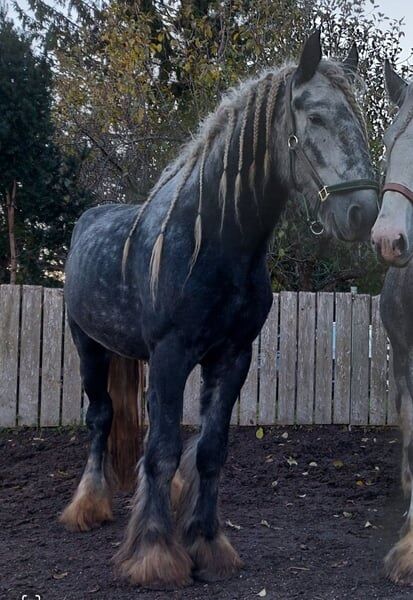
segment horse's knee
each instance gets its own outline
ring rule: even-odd
[[[178,467],[182,449],[182,445],[180,439],[175,439],[173,440],[169,440],[167,444],[161,445],[159,441],[150,440],[147,446],[144,457],[144,469],[147,476],[156,480],[160,480],[171,481]]]

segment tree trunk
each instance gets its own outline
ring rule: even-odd
[[[15,239],[15,222],[14,222],[16,203],[16,181],[14,179],[11,194],[9,190],[6,191],[6,198],[8,221],[8,229],[10,252],[10,284],[16,284],[17,266],[16,244]]]

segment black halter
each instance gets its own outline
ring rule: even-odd
[[[286,123],[288,135],[288,144],[290,159],[290,170],[292,179],[296,188],[300,190],[300,186],[297,180],[296,171],[295,157],[299,158],[306,167],[318,187],[316,206],[312,210],[308,205],[304,195],[302,195],[306,212],[306,219],[311,231],[315,235],[321,235],[324,231],[324,227],[318,219],[318,215],[321,203],[326,201],[331,194],[346,192],[364,189],[373,189],[379,192],[379,185],[375,180],[365,179],[352,180],[331,185],[325,185],[313,163],[306,153],[298,138],[296,128],[295,118],[292,106],[292,89],[294,72],[286,83],[285,102],[286,100]]]

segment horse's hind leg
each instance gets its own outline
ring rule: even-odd
[[[144,456],[140,464],[138,485],[130,519],[124,540],[115,558],[120,574],[135,584],[154,589],[167,589],[185,586],[191,582],[192,562],[176,535],[171,512],[171,482],[178,466],[181,453],[180,423],[185,382],[191,367],[186,363],[184,350],[179,342],[171,336],[157,344],[150,358],[150,375],[148,395],[149,427]]]
[[[218,490],[220,473],[227,456],[228,433],[232,409],[247,374],[251,358],[251,347],[237,354],[218,358],[202,366],[203,388],[201,396],[202,429],[199,437],[186,449],[180,468],[184,481],[184,485],[177,509],[177,518],[180,534],[195,566],[194,576],[205,581],[215,581],[229,577],[238,571],[242,565],[240,558],[221,529],[217,510]]]
[[[405,524],[402,530],[403,536],[389,552],[385,560],[385,568],[387,576],[394,582],[399,583],[413,584],[413,488],[412,484],[413,462],[413,407],[412,403],[413,393],[413,349],[407,353],[407,364],[405,369],[398,369],[396,365],[403,365],[403,356],[394,351],[395,369],[395,375],[398,391],[397,401],[403,437],[402,482],[404,493],[410,497],[410,505]]]
[[[89,399],[89,405],[86,418],[87,425],[90,431],[91,443],[89,455],[83,475],[71,502],[62,513],[59,520],[71,531],[86,531],[106,521],[112,520],[112,497],[107,472],[108,467],[106,450],[107,442],[111,427],[113,413],[111,400],[107,390],[107,386],[110,357],[110,353],[96,342],[87,336],[74,322],[69,320],[73,338],[79,354],[82,379],[84,387]]]

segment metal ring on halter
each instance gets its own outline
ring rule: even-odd
[[[299,142],[298,137],[295,135],[293,134],[289,136],[288,141],[288,148],[291,150],[295,149],[297,146]]]
[[[313,221],[311,222],[310,223],[310,231],[314,234],[312,235],[318,236],[324,233],[324,226],[318,221]]]

